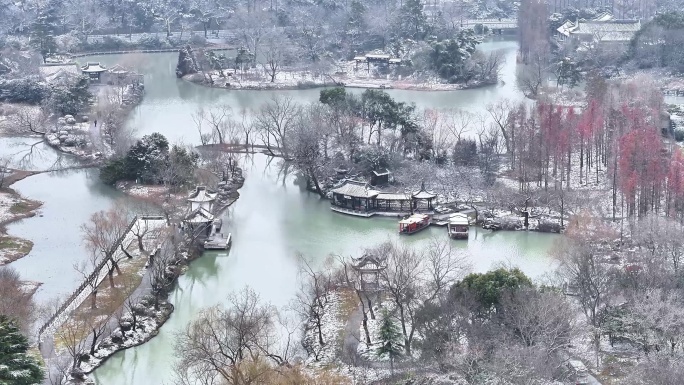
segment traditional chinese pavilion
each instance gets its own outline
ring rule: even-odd
[[[342,185],[332,190],[331,210],[335,211],[360,216],[369,217],[378,212],[387,212],[406,213],[416,211],[431,211],[434,209],[433,204],[436,194],[427,191],[423,184],[418,192],[398,192],[396,193],[384,192],[371,188],[367,183],[346,179]]]
[[[102,66],[99,62],[88,62],[86,65],[81,67],[81,72],[89,77],[91,81],[100,82],[102,73],[106,72],[106,68]]]
[[[195,233],[201,231],[207,231],[207,236],[211,231],[215,216],[212,212],[214,202],[216,199],[217,194],[208,190],[205,186],[197,186],[195,190],[187,199],[190,204],[189,212],[184,219],[184,224]]]
[[[375,292],[380,290],[380,275],[387,266],[386,263],[386,256],[378,256],[370,253],[366,253],[360,257],[352,259],[352,267],[357,273],[361,290],[368,292]]]

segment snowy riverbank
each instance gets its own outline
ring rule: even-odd
[[[323,73],[307,70],[283,70],[277,73],[272,80],[269,76],[259,71],[249,71],[239,74],[222,72],[217,70],[197,73],[183,76],[184,80],[207,87],[240,90],[291,90],[341,86],[351,88],[378,89],[395,89],[419,91],[450,91],[470,89],[494,85],[497,81],[461,83],[452,84],[444,82],[435,77],[420,78],[416,77],[387,76],[383,77],[359,76],[345,72],[327,72]]]

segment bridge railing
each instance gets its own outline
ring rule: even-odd
[[[42,341],[43,335],[54,323],[62,314],[66,312],[71,305],[78,301],[79,297],[86,292],[86,288],[90,286],[97,287],[109,271],[105,269],[110,261],[110,257],[127,237],[131,230],[138,220],[138,216],[136,215],[122,234],[114,243],[103,260],[97,265],[92,273],[88,275],[80,285],[61,305],[55,312],[38,330],[38,342]],[[152,216],[141,216],[141,219],[147,219]],[[75,304],[76,308],[85,298],[84,296],[79,303]]]

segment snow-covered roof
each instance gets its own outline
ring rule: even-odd
[[[366,57],[366,59],[373,59],[384,60],[388,60],[392,57],[390,55],[384,54],[368,54],[364,57]]]
[[[383,171],[372,171],[372,172],[376,177],[378,176],[382,176],[389,175],[390,173],[390,171],[386,169]]]
[[[449,224],[452,225],[469,225],[469,220],[467,216],[467,215],[460,213],[455,213],[449,216]]]
[[[195,190],[187,199],[190,202],[213,202],[216,198],[217,194],[210,191],[204,186],[197,186]]]
[[[354,269],[361,270],[369,271],[373,270],[375,271],[383,269],[386,267],[386,256],[377,256],[369,253],[365,253],[360,257],[352,259],[352,266]]]
[[[332,190],[333,193],[343,195],[360,198],[369,198],[376,197],[380,192],[369,188],[367,184],[363,182],[351,180],[345,180],[345,183],[341,186],[337,188]]]
[[[81,67],[81,71],[87,73],[95,73],[102,72],[106,71],[106,68],[102,66],[99,62],[88,62],[86,65]]]
[[[598,16],[593,19],[593,21],[600,21],[604,22],[612,20],[614,20],[614,15],[609,12],[605,12],[598,15]]]
[[[606,20],[596,20],[588,21],[580,20],[576,22],[567,21],[557,29],[559,33],[567,37],[574,35],[584,35],[592,37],[595,41],[604,42],[610,42],[627,41],[631,40],[635,33],[641,29],[641,22],[638,20],[615,20],[610,19]]]
[[[558,28],[557,29],[558,32],[567,37],[576,29],[576,24],[570,21],[565,21],[565,23]]]
[[[184,220],[186,222],[195,224],[212,222],[214,219],[214,215],[204,208],[200,207],[199,208],[189,213]]]
[[[416,199],[431,199],[436,197],[436,194],[429,192],[425,189],[425,186],[423,182],[421,185],[421,189],[418,191],[412,194],[412,197]]]
[[[409,200],[409,198],[406,194],[396,193],[382,193],[378,194],[376,199],[381,200],[389,200],[402,201]]]

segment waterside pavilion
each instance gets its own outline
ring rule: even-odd
[[[437,195],[427,191],[423,184],[418,192],[397,193],[381,192],[370,187],[367,183],[354,180],[345,180],[342,185],[332,190],[331,209],[332,211],[365,217],[370,217],[374,215],[386,215],[397,216],[410,214],[416,211],[429,213],[433,211],[433,202]]]
[[[206,231],[208,236],[211,232],[211,230],[215,217],[212,212],[214,202],[216,199],[217,194],[210,191],[204,186],[197,186],[195,190],[187,199],[190,205],[189,210],[183,221],[184,225],[195,234]]]
[[[91,81],[96,82],[100,82],[101,76],[106,70],[106,68],[102,66],[99,62],[88,62],[85,66],[81,67],[81,72],[89,77]]]

